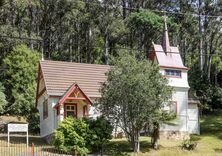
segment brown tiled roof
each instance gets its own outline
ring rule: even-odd
[[[57,96],[62,96],[73,83],[74,83],[78,84],[87,96],[91,98],[94,97],[99,97],[101,96],[99,90],[101,86],[101,83],[106,81],[107,77],[106,78],[105,74],[110,68],[110,66],[106,65],[89,64],[81,63],[77,63],[58,61],[49,61],[45,60],[40,62],[40,66],[42,71],[48,95]]]

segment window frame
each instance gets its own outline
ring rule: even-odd
[[[78,116],[77,108],[77,104],[76,103],[72,104],[67,103],[65,104],[64,105],[64,110],[65,114],[64,112],[64,118],[68,117],[67,116],[67,111],[71,112],[75,112],[75,114],[74,118],[77,118]],[[71,110],[67,110],[67,106],[74,106],[74,109],[73,110],[69,109]]]
[[[167,77],[181,78],[182,78],[182,71],[180,70],[168,69],[163,70],[165,71],[165,74],[163,74]],[[169,71],[170,73],[171,74],[167,74]],[[173,76],[171,73],[174,73]],[[179,75],[176,74],[179,73]]]
[[[45,99],[43,103],[43,120],[44,120],[48,118],[48,99]]]
[[[87,117],[88,115],[88,109],[87,105],[84,105],[83,108],[83,117]]]
[[[178,114],[178,102],[176,101],[170,101],[171,103],[169,106],[169,111],[172,111],[172,107],[175,107],[175,114]],[[176,105],[174,106],[171,105]]]

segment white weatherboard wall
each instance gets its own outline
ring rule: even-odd
[[[188,132],[188,94],[189,86],[187,76],[187,71],[185,70],[181,70],[181,77],[165,77],[168,79],[169,85],[173,87],[174,91],[173,90],[172,101],[173,101],[177,103],[177,120],[176,118],[173,122],[173,124],[163,124],[160,130],[163,131],[173,131]],[[165,69],[161,68],[159,72],[163,75],[165,75]]]
[[[56,127],[57,129],[57,123],[58,123],[56,115],[55,117],[56,113],[56,110],[53,108],[58,101],[58,98],[50,97],[47,96],[46,93],[42,95],[39,99],[38,104],[38,108],[40,115],[40,135],[43,137],[53,133],[55,129]],[[43,103],[47,98],[48,100],[48,117],[44,119],[43,118]]]
[[[188,107],[188,129],[189,133],[194,134],[200,134],[199,119],[199,115],[198,108],[197,104],[189,104]]]
[[[177,114],[177,119],[175,119],[175,124],[171,125],[167,124],[163,124],[162,128],[161,126],[161,131],[177,131],[186,132],[188,131],[187,127],[188,123],[187,106],[188,108],[188,93],[187,89],[181,88],[174,88],[173,97],[172,95],[172,100],[177,102],[178,111]]]

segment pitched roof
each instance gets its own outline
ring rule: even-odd
[[[165,53],[162,47],[162,45],[153,44],[153,46],[156,58],[158,63],[161,67],[178,68],[184,69],[188,69],[188,68],[184,66],[179,52],[178,47],[173,47],[171,46],[169,47],[170,51],[171,52]]]
[[[163,36],[162,45],[154,44],[153,42],[153,52],[154,54],[151,53],[150,59],[154,59],[155,56],[156,58],[158,63],[161,67],[174,68],[178,68],[188,70],[188,68],[184,66],[180,55],[178,47],[170,46],[169,38],[168,33],[167,25],[166,23],[166,19],[165,17],[163,32]]]
[[[81,63],[66,62],[60,61],[50,61],[44,60],[46,61],[40,61],[40,65],[45,83],[48,95],[55,96],[63,96],[69,87],[74,83],[78,84],[87,96],[91,98],[94,97],[99,97],[101,96],[99,92],[100,86],[101,88],[101,83],[106,81],[107,77],[105,74],[110,68],[110,66],[106,65],[89,64]]]
[[[59,101],[57,105],[54,106],[56,107],[64,103],[67,98],[76,90],[78,90],[81,94],[82,96],[83,94],[83,98],[88,104],[92,105],[92,101],[91,100],[81,89],[78,85],[79,84],[73,83],[67,90],[64,94]],[[81,98],[75,97],[76,101],[77,100]],[[81,99],[82,101],[82,98]]]

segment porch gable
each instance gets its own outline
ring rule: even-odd
[[[69,88],[67,91],[62,97],[59,101],[58,104],[55,105],[55,108],[59,107],[59,106],[64,104],[66,100],[82,100],[87,102],[85,103],[92,105],[93,103],[90,98],[86,95],[78,85],[77,83],[73,83]]]

